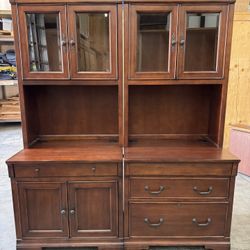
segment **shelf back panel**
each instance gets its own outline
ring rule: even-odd
[[[37,137],[47,135],[55,136],[60,135],[91,135],[118,135],[118,86],[25,86],[26,109],[28,110],[27,114],[28,125],[33,133],[37,135]]]
[[[185,86],[182,85],[178,86],[129,86],[129,127],[129,136],[134,135],[181,135],[208,135],[210,126],[214,127],[218,126],[213,122],[218,122],[217,116],[218,118],[219,113],[214,111],[218,108],[213,103],[212,97],[215,96],[214,92],[220,92],[221,88],[220,86],[203,85],[193,86],[189,85]],[[217,105],[220,101],[220,95],[217,93]],[[217,117],[212,117],[214,113]]]

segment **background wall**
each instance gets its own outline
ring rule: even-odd
[[[0,0],[0,9],[2,10],[6,10],[11,8],[9,2],[9,0]]]
[[[232,46],[230,70],[229,79],[228,94],[226,116],[225,126],[224,141],[224,147],[227,148],[229,147],[230,124],[243,124],[250,125],[250,18],[249,1],[243,0],[236,1],[234,21]]]

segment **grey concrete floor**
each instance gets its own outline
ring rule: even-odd
[[[0,124],[0,250],[15,250],[15,231],[11,192],[10,181],[8,176],[7,167],[5,163],[6,160],[18,151],[22,149],[22,135],[20,125],[16,124],[12,125],[6,125]],[[238,174],[236,181],[234,204],[231,235],[232,250],[250,250],[250,178],[241,174]]]

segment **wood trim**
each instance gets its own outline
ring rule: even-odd
[[[67,46],[61,46],[61,57],[63,69],[62,72],[32,72],[29,70],[30,66],[30,62],[29,55],[27,26],[25,13],[58,13],[60,22],[60,40],[67,39],[66,16],[66,6],[61,5],[57,6],[53,6],[45,5],[41,6],[33,5],[27,5],[25,6],[19,6],[18,10],[19,12],[19,22],[23,25],[19,25],[20,31],[22,35],[22,39],[20,39],[22,59],[23,69],[23,79],[67,79],[69,78],[68,55],[68,50]]]
[[[173,34],[177,41],[177,5],[159,5],[154,4],[135,5],[137,4],[129,6],[129,20],[128,18],[130,24],[129,28],[129,61],[127,61],[130,66],[128,69],[128,78],[133,80],[134,79],[174,79],[175,71],[175,66],[177,51],[177,44],[173,46],[171,44],[171,39]],[[136,55],[137,55],[137,12],[144,13],[170,13],[171,17],[170,25],[169,40],[169,48],[168,71],[164,72],[138,72],[136,69],[137,59]]]
[[[20,105],[21,115],[22,125],[23,143],[25,148],[27,148],[29,143],[28,127],[27,126],[26,117],[25,101],[24,97],[23,84],[22,77],[23,79],[22,73],[23,69],[22,68],[22,59],[20,49],[20,45],[18,41],[20,41],[20,33],[18,22],[18,9],[16,5],[12,5],[11,11],[12,11],[13,30],[15,39],[14,42],[15,49],[16,53],[17,69],[18,81],[18,87],[19,91]]]
[[[123,146],[124,136],[124,111],[123,113],[124,105],[124,83],[123,64],[123,55],[124,57],[123,48],[123,19],[122,21],[123,15],[123,10],[121,5],[117,5],[117,19],[118,26],[117,37],[118,41],[117,45],[118,49],[118,68],[117,66],[118,74],[118,109],[119,111],[118,116],[119,122],[118,120],[119,128],[119,142],[120,146]]]
[[[228,10],[226,5],[184,5],[180,7],[179,14],[179,32],[178,36],[179,42],[183,37],[186,42],[186,12],[204,12],[208,13],[211,12],[215,12],[220,13],[220,20],[219,33],[217,51],[217,67],[216,71],[185,71],[184,67],[185,59],[185,47],[181,48],[181,46],[179,43],[178,50],[178,78],[181,79],[222,79],[224,76],[223,71],[224,73],[224,57],[225,41],[227,26],[227,10]]]
[[[229,74],[230,62],[231,52],[232,40],[233,26],[233,22],[234,8],[235,8],[234,4],[230,4],[228,7],[228,13],[227,20],[228,24],[226,40],[225,50],[224,67],[224,74],[225,76],[222,89],[221,101],[220,112],[219,128],[218,131],[219,131],[218,136],[218,142],[219,148],[223,146],[224,133],[225,121],[226,110],[227,96],[228,86]]]
[[[13,205],[14,211],[16,235],[17,239],[21,239],[22,237],[22,230],[21,221],[20,206],[20,202],[19,197],[18,188],[16,180],[11,180],[12,191]]]
[[[124,139],[123,141],[124,147],[128,146],[128,121],[129,123],[128,116],[129,94],[128,77],[129,73],[129,64],[128,66],[129,58],[129,52],[128,54],[129,48],[129,23],[130,19],[129,14],[129,8],[130,8],[129,4],[125,4],[124,7],[124,20],[125,20],[129,20],[126,22],[124,21],[124,53],[123,51],[124,57],[124,68],[123,77],[124,91],[123,95],[124,101]]]
[[[117,72],[117,7],[114,5],[68,5],[68,17],[69,37],[69,41],[73,40],[77,42],[75,18],[75,13],[78,12],[110,12],[109,23],[109,34],[110,62],[111,72],[97,72],[99,71],[91,72],[79,72],[78,69],[77,45],[77,43],[73,46],[71,45],[69,49],[70,51],[70,59],[71,63],[70,67],[71,75],[72,79],[82,79],[87,80],[91,79],[96,80],[114,80],[118,79]]]
[[[11,4],[18,3],[22,4],[27,3],[25,4],[33,3],[31,4],[50,3],[82,3],[82,0],[10,0],[10,1]],[[236,0],[197,0],[199,1],[193,0],[181,0],[177,2],[184,3],[235,3]],[[175,2],[176,4],[176,0],[125,0],[125,3],[140,3],[144,2],[153,3],[151,2],[158,3],[171,3]],[[86,0],[83,2],[88,3],[122,3],[122,0]]]

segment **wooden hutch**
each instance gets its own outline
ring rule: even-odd
[[[129,0],[125,1],[103,0],[11,0],[14,23],[21,102],[24,149],[7,161],[12,185],[17,237],[17,249],[48,250],[66,249],[79,250],[168,250],[173,249],[230,250],[230,233],[235,177],[237,173],[238,160],[222,148],[234,6],[234,0]]]

